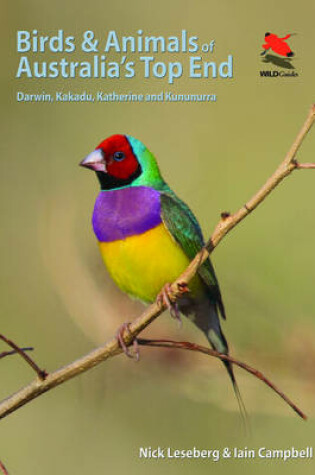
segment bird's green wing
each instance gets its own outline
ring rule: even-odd
[[[188,258],[192,260],[204,245],[204,242],[201,230],[197,220],[192,212],[186,204],[182,201],[170,190],[161,191],[160,197],[161,201],[161,216],[164,224],[177,243],[181,246]],[[207,259],[198,271],[198,273],[208,290],[212,302],[217,304],[223,318],[226,318],[220,290],[216,276],[212,265],[210,259]]]

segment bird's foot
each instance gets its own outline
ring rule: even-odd
[[[126,330],[131,336],[131,332],[129,327],[131,323],[127,322],[124,322],[119,328],[116,335],[117,340],[125,355],[135,360],[136,362],[139,361],[140,355],[138,342],[136,337],[133,337],[132,343],[133,347],[133,352],[130,352],[130,351],[125,342],[123,337]]]
[[[180,294],[189,293],[190,291],[188,284],[185,282],[181,282],[177,284],[178,289],[180,293]]]
[[[166,283],[163,287],[161,291],[158,295],[156,300],[159,306],[165,305],[169,311],[172,318],[176,319],[179,323],[180,328],[182,325],[182,321],[179,310],[178,304],[176,301],[176,297],[173,292],[170,284]],[[181,294],[185,293],[189,291],[188,285],[183,282],[177,285],[180,293]]]

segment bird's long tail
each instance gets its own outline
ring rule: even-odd
[[[226,355],[230,354],[227,341],[222,331],[219,318],[217,307],[215,304],[203,301],[194,309],[194,322],[205,334],[212,348],[217,351]],[[232,383],[234,392],[237,400],[241,416],[245,427],[248,427],[248,416],[234,373],[232,363],[226,360],[222,360],[223,363],[227,371]]]
[[[222,360],[224,365],[226,368],[229,376],[232,382],[233,388],[238,404],[240,412],[244,424],[245,430],[248,426],[248,416],[246,408],[240,392],[238,384],[235,377],[232,365],[229,361],[226,361]]]

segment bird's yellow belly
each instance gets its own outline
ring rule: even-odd
[[[106,266],[113,279],[116,283],[124,292],[145,302],[151,302],[155,300],[157,295],[161,289],[167,282],[171,283],[182,273],[189,263],[189,260],[181,248],[173,239],[165,227],[163,223],[150,230],[142,234],[129,237],[124,240],[119,240],[111,242],[100,242],[99,244],[101,253]]]

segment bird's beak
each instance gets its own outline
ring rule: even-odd
[[[106,173],[106,166],[104,154],[102,150],[100,149],[96,149],[81,161],[79,165],[84,167],[89,168],[95,171],[101,171],[105,173]]]

